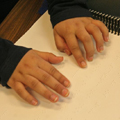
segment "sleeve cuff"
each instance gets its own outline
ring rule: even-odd
[[[14,70],[19,62],[22,58],[31,48],[27,48],[20,46],[13,45],[9,50],[7,58],[4,62],[3,64],[0,73],[1,71],[1,82],[2,86],[7,86],[5,87],[10,88],[7,84],[8,81]]]
[[[53,29],[54,27],[54,26],[58,23],[67,19],[78,17],[91,17],[92,16],[89,10],[85,8],[79,7],[73,6],[75,7],[70,8],[58,13],[53,16],[51,16],[51,19],[50,17],[52,23]]]

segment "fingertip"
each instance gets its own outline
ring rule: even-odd
[[[97,51],[101,53],[104,51],[104,47],[102,46],[100,47],[99,48],[98,46]]]
[[[71,52],[67,49],[64,50],[64,51],[67,55],[71,55]]]
[[[106,26],[106,29],[101,28],[101,32],[102,32],[104,41],[107,42],[109,41],[109,32]],[[102,29],[103,29],[104,30],[102,30]]]
[[[87,66],[87,65],[86,61],[82,61],[78,62],[78,65],[82,68],[86,68]]]
[[[50,96],[50,101],[54,103],[58,101],[59,99],[59,97],[57,95],[53,94]]]
[[[34,99],[31,101],[31,104],[35,106],[38,105],[38,101]]]
[[[62,56],[58,56],[54,55],[50,57],[49,56],[48,62],[53,63],[54,64],[59,63],[63,61],[63,57]]]
[[[70,82],[66,80],[65,80],[63,84],[64,84],[65,87],[70,87]]]
[[[66,88],[62,90],[62,94],[64,97],[68,97],[70,93],[68,90],[68,88],[67,90]]]
[[[89,61],[93,61],[93,56],[89,57],[87,57],[88,62]]]
[[[56,56],[57,58],[63,60],[63,56]]]
[[[82,67],[85,68],[86,68],[87,65],[85,61],[82,61],[81,64]]]
[[[56,56],[56,62],[62,62],[64,58],[61,56]]]
[[[109,40],[109,36],[106,37],[105,35],[104,40],[106,42],[110,41]]]

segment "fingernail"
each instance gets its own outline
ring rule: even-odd
[[[62,95],[66,97],[69,95],[69,91],[67,89],[63,89],[62,91]]]
[[[109,37],[106,37],[104,38],[107,43],[109,41]]]
[[[104,49],[102,45],[100,48],[99,46],[99,52],[103,52]]]
[[[32,102],[32,105],[37,105],[39,103],[35,100],[32,100],[31,104]]]
[[[58,96],[57,96],[53,94],[54,95],[51,95],[50,99],[52,100],[50,101],[57,102],[58,100]]]
[[[70,53],[66,48],[64,51],[68,56]]]
[[[83,61],[79,64],[81,64],[81,66],[85,68],[87,65],[85,61]]]
[[[92,61],[93,60],[93,56],[87,58],[89,59],[87,60]]]
[[[70,86],[70,82],[66,81],[64,81],[64,86],[69,87]]]

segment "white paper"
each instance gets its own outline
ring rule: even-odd
[[[58,51],[55,44],[54,40],[52,27],[50,22],[48,13],[46,12],[30,29],[26,34],[22,36],[16,44],[22,46],[31,47],[34,49],[47,52],[51,52],[59,56],[59,55],[64,57],[64,61],[61,63],[54,66],[71,81],[71,87],[69,88],[70,94],[69,98],[64,98],[60,96],[60,100],[56,103],[52,103],[45,99],[41,96],[31,90],[32,94],[39,100],[39,105],[35,107],[30,105],[20,98],[14,90],[10,90],[2,87],[0,87],[0,120],[57,120],[120,120],[120,36],[110,34],[110,41],[107,43],[105,43],[105,49],[103,53],[95,53],[95,59],[91,62],[87,62],[88,66],[87,68],[83,69],[78,66],[73,56],[68,56],[65,54]]]

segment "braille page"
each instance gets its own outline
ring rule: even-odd
[[[47,52],[51,52],[59,56],[63,56],[65,60],[61,63],[53,66],[55,67],[71,81],[71,87],[69,88],[70,94],[68,98],[64,98],[59,95],[59,101],[56,103],[52,103],[47,100],[40,95],[31,90],[28,91],[37,98],[39,102],[39,106],[34,106],[30,105],[20,98],[14,90],[10,89],[11,90],[1,87],[0,88],[0,120],[57,120],[120,120],[120,36],[110,34],[110,41],[104,45],[106,49],[101,53],[95,52],[94,60],[91,62],[87,62],[87,68],[83,69],[78,66],[73,56],[68,56],[65,54],[58,51],[55,44],[52,27],[50,22],[48,13],[46,12],[19,40],[16,44],[22,46],[31,47],[34,49]],[[84,54],[84,50],[80,42],[81,48]]]

